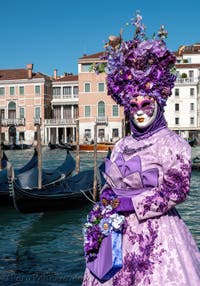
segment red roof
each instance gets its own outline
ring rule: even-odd
[[[99,52],[94,54],[88,55],[82,55],[84,56],[79,59],[95,59],[93,58],[98,59],[105,54],[103,53],[105,52]]]
[[[9,69],[5,70],[0,70],[0,81],[7,80],[13,80],[28,79],[28,70],[26,69]],[[47,75],[37,72],[38,73],[32,72],[32,78],[50,78]]]
[[[67,81],[65,82],[69,81],[71,82],[72,81],[78,81],[78,75],[65,75],[56,79],[54,79],[52,80],[58,82]]]

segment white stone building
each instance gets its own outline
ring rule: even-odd
[[[176,68],[177,72],[177,79],[172,94],[167,103],[165,110],[165,116],[168,123],[169,128],[175,131],[180,134],[185,138],[188,138],[200,140],[200,43],[189,46],[182,46],[176,54],[177,58]]]
[[[76,75],[66,73],[62,76],[57,76],[57,70],[54,70],[54,75],[52,81],[52,91],[51,112],[51,116],[49,119],[45,119],[45,144],[48,144],[50,142],[55,144],[60,142],[65,143],[74,143],[76,140],[76,123],[78,116],[78,76]]]

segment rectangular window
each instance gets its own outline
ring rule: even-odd
[[[24,132],[19,132],[19,139],[20,141],[25,140],[25,136]]]
[[[89,72],[91,70],[92,64],[90,63],[88,64],[82,64],[81,67],[81,72]]]
[[[26,118],[25,117],[24,108],[21,108],[20,106],[20,119]]]
[[[0,115],[1,119],[5,119],[5,110],[4,109],[0,109]]]
[[[0,96],[3,95],[5,95],[5,88],[4,87],[0,87]]]
[[[175,125],[179,125],[179,118],[177,116],[175,119]]]
[[[115,129],[112,129],[112,138],[120,137],[119,136],[119,130],[117,128],[113,128]]]
[[[194,117],[190,117],[190,124],[193,125],[194,125]]]
[[[177,102],[175,105],[175,111],[179,111],[179,104]]]
[[[20,86],[19,89],[19,93],[20,95],[24,95],[24,86]]]
[[[85,83],[84,91],[86,92],[90,92],[90,83]]]
[[[74,105],[74,119],[78,118],[78,112],[79,110],[77,105]]]
[[[53,87],[53,93],[54,99],[56,96],[60,96],[61,94],[61,87]]]
[[[39,119],[40,117],[40,107],[36,107],[35,110],[35,118]]]
[[[74,86],[73,89],[73,95],[78,95],[78,86]]]
[[[36,95],[40,95],[40,85],[36,85],[35,88],[35,93]]]
[[[10,88],[10,95],[14,95],[15,91],[15,89],[12,85]]]
[[[98,137],[102,140],[104,138],[105,134],[105,130],[103,129],[99,129],[98,132]]]
[[[85,106],[85,117],[90,117],[91,113],[90,115],[91,109],[90,111],[90,106]]]
[[[61,119],[61,106],[53,106],[53,118],[56,119]]]
[[[104,83],[98,83],[98,91],[100,92],[104,92]]]
[[[194,96],[194,88],[190,88],[190,96]]]
[[[63,118],[66,119],[71,119],[72,117],[72,110],[71,105],[64,105],[63,108]]]
[[[189,70],[189,78],[193,78],[194,76],[194,71],[193,70]]]
[[[72,93],[72,87],[70,86],[64,86],[63,89],[63,95],[71,95]]]
[[[190,111],[194,111],[194,103],[190,103]]]
[[[119,112],[118,105],[113,105],[112,108],[112,116],[114,117],[118,117],[119,116]]]
[[[91,138],[91,129],[85,129],[84,135],[85,139],[89,139]],[[86,140],[86,141],[87,141],[88,140]]]
[[[175,88],[175,96],[179,96],[179,89],[177,88]]]

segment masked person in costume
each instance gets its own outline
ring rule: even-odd
[[[135,27],[135,34],[133,39],[129,41],[122,41],[121,37],[111,37],[106,49],[106,65],[108,93],[116,102],[124,107],[125,113],[129,115],[132,134],[122,139],[116,143],[111,155],[110,159],[106,159],[106,166],[105,173],[106,183],[101,191],[100,200],[89,213],[84,228],[84,247],[87,265],[82,286],[112,285],[117,286],[143,286],[147,285],[158,286],[200,286],[200,253],[191,234],[178,213],[175,206],[185,201],[189,193],[191,170],[191,149],[187,142],[168,128],[164,116],[164,107],[176,80],[174,65],[177,58],[167,49],[164,39],[167,34],[162,25],[157,36],[151,39],[146,38],[144,26],[140,15],[136,15],[133,23]]]

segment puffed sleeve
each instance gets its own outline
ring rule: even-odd
[[[183,139],[176,135],[174,135],[165,139],[165,142],[159,146],[158,151],[158,156],[160,157],[160,161],[162,165],[163,175],[162,181],[159,185],[132,198],[133,205],[138,219],[141,220],[154,217],[159,216],[165,213],[177,204],[183,202],[186,198],[189,192],[190,187],[191,167],[191,148],[187,142]]]

